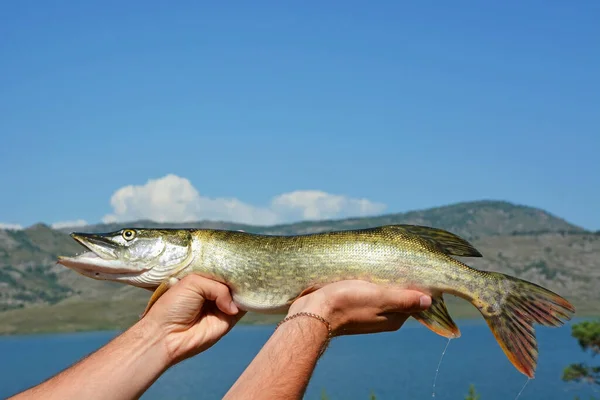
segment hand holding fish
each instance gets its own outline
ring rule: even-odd
[[[288,315],[293,315],[299,312],[307,312],[317,314],[329,322],[333,336],[373,333],[398,330],[411,315],[427,309],[432,303],[431,297],[420,292],[411,290],[403,290],[392,287],[387,287],[360,280],[347,280],[329,284],[314,292],[304,296],[295,301],[290,308]]]
[[[124,332],[96,351],[58,374],[42,383],[16,395],[10,399],[76,399],[99,400],[103,399],[120,400],[138,399],[169,367],[209,348],[228,332],[245,313],[233,305],[227,285],[191,274],[172,287],[155,305],[149,313]]]
[[[165,301],[157,302],[145,317],[147,323],[156,325],[156,330],[162,337],[168,353],[169,364],[175,364],[208,349],[227,333],[247,312],[239,310],[232,300],[229,288],[223,284],[194,274],[190,274],[176,284],[163,296]]]

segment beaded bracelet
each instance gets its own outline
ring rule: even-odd
[[[275,331],[281,325],[286,322],[293,319],[301,316],[305,316],[313,318],[318,320],[322,322],[327,327],[328,333],[327,339],[322,348],[320,352],[319,357],[324,353],[328,343],[333,335],[330,323],[324,318],[316,314],[307,312],[299,312],[285,318],[279,322],[276,326]]]

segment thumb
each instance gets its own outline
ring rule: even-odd
[[[384,292],[383,300],[386,305],[386,310],[395,312],[412,313],[423,311],[429,308],[432,304],[432,300],[430,296],[421,292],[410,290],[405,290],[391,289]]]

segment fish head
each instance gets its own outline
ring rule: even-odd
[[[83,275],[94,279],[101,280],[115,281],[141,287],[154,288],[174,273],[189,264],[193,256],[192,246],[193,238],[190,230],[170,230],[126,228],[118,231],[97,234],[73,232],[70,236],[88,250],[81,254],[71,257],[58,257],[58,263]]]

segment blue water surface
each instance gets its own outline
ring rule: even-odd
[[[336,338],[318,364],[306,393],[305,399],[319,399],[323,388],[331,399],[368,399],[371,391],[380,399],[431,399],[433,378],[442,352],[448,341],[416,323],[409,323],[397,332],[352,336]],[[512,366],[502,352],[485,323],[480,320],[457,321],[463,337],[451,341],[439,371],[435,400],[464,399],[470,383],[475,385],[483,400],[513,400],[527,379]],[[220,399],[264,344],[273,330],[273,326],[248,326],[238,325],[211,349],[170,369],[145,393],[142,399]],[[89,333],[0,337],[0,397],[4,398],[38,383],[67,367],[112,339],[118,332],[93,332]],[[568,363],[597,361],[582,352],[577,343],[571,336],[570,323],[561,328],[536,327],[540,353],[536,378],[528,383],[520,399],[525,400],[572,399],[577,395],[586,400],[593,396],[600,398],[600,392],[589,385],[562,382],[560,378],[563,369]]]

